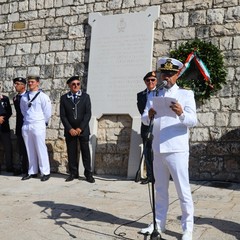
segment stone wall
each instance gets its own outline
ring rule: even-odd
[[[53,116],[47,132],[47,141],[51,162],[52,171],[66,171],[66,149],[63,134],[63,130],[59,117],[59,96],[66,91],[66,80],[69,76],[84,72],[84,87],[87,87],[86,79],[88,67],[89,46],[91,35],[91,27],[87,24],[89,12],[100,12],[104,15],[134,12],[141,11],[152,5],[160,5],[160,16],[155,25],[155,31],[153,61],[154,67],[158,56],[167,56],[170,50],[174,49],[182,43],[195,38],[199,38],[211,42],[221,49],[224,56],[225,64],[228,70],[227,83],[222,90],[203,105],[198,106],[199,125],[191,131],[191,139],[190,174],[192,179],[207,179],[240,181],[240,152],[239,133],[240,107],[239,98],[240,54],[240,0],[178,0],[94,0],[40,0],[36,1],[24,0],[0,0],[0,74],[2,86],[2,92],[12,99],[14,95],[12,84],[12,78],[18,76],[25,76],[29,74],[40,74],[42,87],[52,100]],[[105,125],[110,120],[104,118],[99,122],[99,126]],[[107,136],[110,140],[114,131],[106,130]],[[15,115],[11,119],[11,126],[14,130]],[[118,119],[118,115],[110,118]],[[99,141],[103,135],[99,133]],[[97,168],[96,172],[100,172]]]
[[[130,116],[126,115],[117,115],[113,116],[103,115],[99,120],[97,136],[97,143],[95,161],[95,170],[96,174],[109,175],[127,176],[128,166],[129,148],[131,132],[132,120]]]

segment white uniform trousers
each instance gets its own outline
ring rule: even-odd
[[[189,182],[189,174],[188,170],[189,160],[189,152],[178,152],[176,153],[154,153],[153,167],[154,171],[155,182],[156,198],[155,204],[156,212],[156,220],[162,229],[165,228],[166,221],[168,208],[169,204],[169,193],[168,193],[170,174],[172,176],[176,189],[180,202],[182,213],[181,223],[183,231],[187,230],[189,231],[193,231],[194,219],[194,210],[192,198],[191,190]]]
[[[23,125],[22,129],[22,133],[23,137],[25,143],[28,156],[29,164],[28,174],[37,174],[39,169],[41,174],[42,175],[46,175],[50,174],[50,169],[49,158],[47,148],[45,143],[46,133],[46,127],[44,122],[40,122],[42,123],[38,123]]]

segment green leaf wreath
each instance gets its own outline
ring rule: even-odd
[[[170,57],[175,58],[179,60],[184,63],[190,53],[194,52],[200,60],[201,59],[204,64],[207,68],[210,74],[210,81],[206,81],[196,65],[192,60],[189,67],[184,73],[183,73],[177,81],[179,86],[185,88],[189,88],[193,90],[197,101],[202,101],[209,98],[213,95],[219,90],[222,89],[222,85],[226,83],[226,78],[227,72],[224,66],[223,61],[223,56],[220,51],[216,46],[209,42],[205,42],[198,39],[180,45],[179,48],[170,52]]]

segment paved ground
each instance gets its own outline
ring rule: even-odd
[[[147,226],[152,220],[152,216],[149,195],[149,190],[148,185],[142,185],[131,180],[110,178],[104,178],[96,177],[96,183],[92,184],[88,183],[83,179],[70,182],[64,182],[66,176],[59,174],[53,174],[49,181],[41,183],[40,179],[31,179],[27,181],[21,181],[21,177],[15,177],[3,172],[0,174],[0,193],[1,197],[0,204],[0,239],[15,240],[66,240],[70,239],[91,240],[104,240],[121,239],[134,240],[136,239],[147,240],[151,238],[138,233],[139,229]],[[222,239],[227,240],[240,239],[240,184],[229,183],[205,182],[193,182],[191,183],[195,205],[195,221],[194,240],[217,240]],[[170,187],[170,205],[166,233],[161,237],[168,240],[181,239],[180,218],[180,207],[172,181]]]

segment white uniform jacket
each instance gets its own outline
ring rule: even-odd
[[[44,93],[40,91],[39,95],[31,102],[30,106],[29,103],[34,97],[38,92],[39,91],[29,91],[23,95],[21,99],[20,104],[21,111],[24,117],[24,124],[35,124],[44,122],[47,125],[51,116],[51,102],[49,96]]]
[[[163,89],[159,91],[159,97],[168,97],[175,98],[182,107],[183,113],[180,117],[176,115],[175,117],[167,116],[155,117],[153,123],[153,142],[152,147],[154,152],[166,153],[173,152],[182,152],[189,151],[189,127],[194,127],[197,123],[196,106],[194,97],[194,93],[190,90],[181,89],[176,84],[169,89]],[[146,107],[142,116],[142,121],[144,125],[149,125],[150,121],[148,114],[149,109],[153,107],[153,102],[150,98],[147,103]],[[153,109],[158,113],[162,109]]]

